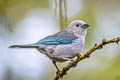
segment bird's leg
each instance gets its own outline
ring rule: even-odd
[[[60,71],[55,61],[52,61],[57,70],[57,73],[58,77],[62,77],[60,75]]]

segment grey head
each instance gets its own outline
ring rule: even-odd
[[[71,32],[75,34],[75,35],[82,36],[86,36],[87,30],[87,28],[90,26],[82,20],[75,20],[73,21],[69,24],[65,30],[69,32]]]

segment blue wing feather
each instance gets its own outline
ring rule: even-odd
[[[54,45],[67,44],[71,44],[73,40],[77,39],[77,37],[72,33],[70,33],[66,31],[62,31],[60,32],[59,32],[55,34],[44,38],[37,42],[37,44],[41,44],[50,45]]]

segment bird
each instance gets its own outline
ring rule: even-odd
[[[80,53],[84,47],[86,34],[87,34],[87,29],[89,26],[89,24],[88,24],[82,20],[74,20],[70,22],[65,29],[56,33],[46,37],[42,39],[35,43],[31,44],[16,45],[12,45],[8,47],[11,48],[33,48],[37,49],[40,53],[45,54],[48,58],[52,60],[53,63],[57,70],[58,76],[60,76],[60,70],[57,65],[56,62],[61,62],[59,63],[72,60],[77,54],[78,53]]]

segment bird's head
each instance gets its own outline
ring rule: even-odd
[[[81,36],[85,36],[87,32],[87,28],[90,26],[88,24],[81,20],[75,20],[73,21],[68,25],[66,29],[68,32],[72,32],[73,33]]]

